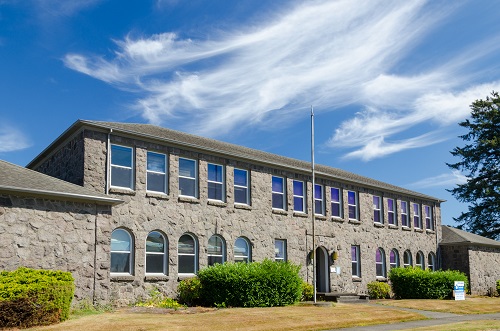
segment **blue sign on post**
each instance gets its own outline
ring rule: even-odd
[[[454,281],[454,294],[455,300],[465,300],[465,282],[463,281]]]

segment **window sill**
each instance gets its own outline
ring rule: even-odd
[[[431,234],[435,234],[435,231],[431,229],[426,229],[426,232]]]
[[[399,228],[397,225],[393,225],[389,224],[388,227],[390,229],[399,229]]]
[[[207,200],[207,205],[210,205],[220,207],[227,207],[227,203],[223,201],[213,200]]]
[[[352,219],[349,219],[349,223],[356,224],[356,225],[361,224],[361,221]]]
[[[332,221],[342,223],[344,222],[344,219],[339,217],[333,216],[331,217]]]
[[[382,228],[386,226],[382,223],[376,222],[374,222],[374,226],[377,227]]]
[[[289,213],[285,210],[279,209],[272,209],[272,213],[275,214],[283,215],[287,215]]]
[[[178,199],[179,202],[185,202],[189,203],[198,204],[200,203],[200,200],[198,198],[192,197],[183,196],[179,196]]]
[[[377,276],[376,279],[377,282],[388,282],[388,279],[385,277],[381,277]]]
[[[414,228],[414,232],[418,232],[422,233],[425,231],[422,229],[418,228]]]
[[[362,280],[362,278],[357,276],[352,276],[352,281],[355,282],[361,282]]]
[[[178,281],[180,281],[193,278],[196,277],[196,274],[179,274],[178,277]]]
[[[115,275],[111,274],[110,276],[110,280],[112,281],[119,282],[132,282],[135,280],[135,276],[131,275]]]
[[[327,217],[323,215],[319,214],[320,215],[316,214],[315,215],[315,219],[318,220],[327,220]]]
[[[303,212],[293,212],[293,216],[298,217],[307,218],[308,216],[309,215]]]
[[[235,203],[234,206],[234,208],[239,209],[248,210],[252,210],[252,207],[250,205],[244,204]]]
[[[144,279],[146,281],[152,282],[163,281],[167,281],[169,280],[169,276],[165,275],[146,275]]]
[[[130,195],[135,195],[136,193],[135,191],[129,188],[122,188],[114,187],[110,187],[109,189],[109,193],[123,194]]]
[[[169,200],[169,196],[167,194],[158,192],[146,192],[146,197],[156,198],[158,199]]]
[[[411,228],[406,226],[403,226],[402,229],[404,231],[411,231]]]

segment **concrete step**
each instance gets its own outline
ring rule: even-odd
[[[336,292],[324,293],[317,292],[317,300],[322,301],[329,301],[341,303],[365,303],[369,301],[369,299],[368,295],[361,295],[353,293],[340,293]]]

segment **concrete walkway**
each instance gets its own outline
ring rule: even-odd
[[[500,320],[500,313],[486,314],[460,314],[444,313],[420,310],[387,306],[383,305],[386,308],[409,311],[421,314],[430,319],[424,320],[403,322],[390,324],[383,324],[339,329],[335,329],[335,331],[342,331],[346,330],[351,331],[375,331],[398,330],[402,330],[423,327],[435,326],[460,322],[464,321],[483,320]],[[366,304],[380,307],[380,305],[370,303]]]

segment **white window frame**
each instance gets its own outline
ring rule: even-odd
[[[181,157],[179,159],[179,196],[185,197],[198,198],[198,164],[197,160]],[[181,160],[193,161],[194,165],[194,177],[183,176],[181,175],[180,166]],[[194,181],[194,195],[185,195],[181,194],[181,189],[180,185],[181,179],[186,179]]]
[[[335,187],[331,187],[330,190],[331,196],[330,194],[331,200],[331,206],[332,218],[341,218],[343,217],[342,198],[342,189]],[[333,194],[331,193],[335,190],[338,191],[338,195],[339,199],[338,201],[334,201],[333,198]],[[339,214],[340,215],[334,215],[333,212],[334,208],[333,207],[334,205],[338,206]]]
[[[415,266],[422,269],[423,271],[425,268],[425,257],[422,251],[418,251],[416,254],[416,262]]]
[[[275,191],[273,185],[271,185],[272,187],[272,208],[276,210],[285,210],[286,208],[286,180],[284,177],[278,176],[272,176],[272,184],[277,178],[277,180],[281,180],[282,187],[282,191]],[[275,197],[276,197],[280,198],[281,204],[281,206],[274,206]]]
[[[222,265],[225,261],[226,263],[226,246],[224,238],[222,236],[215,234],[210,237],[208,242],[210,243],[210,240],[213,238],[218,238],[221,242],[221,254],[217,254],[211,253],[208,249],[208,245],[207,248],[207,265],[209,266],[214,265],[214,263],[210,263],[210,257],[213,257],[220,258],[222,262]]]
[[[167,155],[163,153],[160,153],[151,151],[147,151],[146,170],[146,190],[149,192],[153,192],[157,193],[168,194],[168,175],[167,171],[168,167],[167,159]],[[161,156],[163,156],[165,164],[165,166],[163,172],[156,171],[150,170],[148,168],[148,161],[150,154],[155,154]],[[164,191],[158,191],[149,189],[149,174],[163,175],[164,180]]]
[[[287,241],[283,239],[275,239],[275,261],[287,262]],[[278,256],[277,254],[279,253],[280,249],[278,246],[281,246],[281,249],[283,256]]]
[[[177,243],[177,249],[178,271],[178,275],[195,275],[198,271],[198,242],[196,238],[192,235],[188,233],[183,233],[185,234],[182,234]],[[179,253],[179,245],[180,239],[184,236],[190,236],[194,243],[194,253]],[[182,256],[193,256],[194,262],[194,268],[193,272],[187,273],[182,273],[178,270],[180,270],[180,257]]]
[[[410,250],[406,250],[403,255],[403,265],[404,267],[408,267],[413,266],[412,255]]]
[[[360,246],[358,245],[351,245],[351,263],[352,269],[351,267],[352,274],[352,278],[361,278],[361,270],[360,251]],[[353,257],[353,248],[355,249],[355,253]]]
[[[413,219],[413,225],[415,229],[422,229],[422,222],[421,215],[420,204],[416,203],[412,203]]]
[[[293,180],[293,199],[294,203],[293,204],[293,208],[295,212],[305,213],[306,212],[305,208],[305,204],[306,198],[305,196],[306,192],[305,185],[304,181],[297,180]],[[302,195],[299,195],[295,193],[295,185],[296,183],[300,184],[302,187]],[[296,199],[300,199],[301,201],[301,210],[296,209]]]
[[[135,178],[134,169],[134,149],[133,147],[125,146],[117,144],[111,144],[110,149],[110,187],[132,190],[134,189],[134,176]],[[130,150],[130,167],[116,164],[113,164],[113,148],[114,146]],[[123,186],[113,185],[113,169],[117,169],[128,170],[130,171],[130,181],[129,186]]]
[[[399,253],[396,249],[392,249],[390,252],[389,258],[390,266],[391,269],[397,267],[399,267],[400,263],[399,258]],[[394,255],[395,261],[393,262],[391,262],[391,255]]]
[[[397,221],[396,214],[397,216],[396,209],[396,203],[395,199],[389,198],[387,200],[387,216],[388,224],[391,225],[397,225]],[[390,206],[390,205],[390,201],[392,201],[392,210]]]
[[[376,251],[375,261],[376,269],[376,278],[384,278],[384,280],[387,276],[386,267],[386,262],[385,253],[383,249],[379,247]],[[381,261],[377,261],[377,253],[380,253]],[[379,274],[377,266],[381,266],[380,267],[381,274]]]
[[[234,177],[234,172],[237,171],[241,171],[245,173],[246,175],[246,181],[245,186],[241,185],[236,185],[238,184],[234,183],[234,186],[236,192],[236,188],[243,189],[244,189],[246,193],[245,195],[246,201],[244,202],[237,202],[235,198],[234,204],[249,205],[250,203],[250,197],[249,180],[249,176],[250,172],[247,170],[238,168],[234,168],[233,173],[233,179]],[[235,196],[236,198],[236,193]]]
[[[348,205],[348,214],[349,220],[353,220],[358,221],[359,219],[358,199],[358,192],[356,191],[352,191],[348,190],[347,193],[347,197],[348,197],[347,201]],[[355,201],[354,204],[350,204],[349,201],[349,194],[353,192]],[[355,218],[351,218],[350,213],[350,208],[353,207],[355,212]]]
[[[431,270],[432,271],[436,271],[436,257],[434,253],[432,252],[431,251],[428,255],[428,263],[427,268]]]
[[[244,237],[238,237],[235,241],[235,248],[238,241],[239,240],[240,240],[244,241],[247,247],[248,255],[243,255],[237,254],[236,250],[234,250],[234,258],[235,262],[247,263],[248,263],[252,262],[252,258],[251,245],[250,241],[246,238]],[[246,259],[246,262],[244,261],[237,261],[237,257],[239,259]]]
[[[325,215],[325,205],[324,200],[325,202],[325,197],[324,186],[320,184],[315,184],[314,195],[314,202],[320,204],[321,208],[317,208],[315,204],[315,213],[317,215]],[[322,196],[318,197],[316,195],[316,187],[319,187],[320,189],[320,195]],[[320,209],[319,211],[317,210]]]
[[[373,198],[373,211],[374,223],[382,224],[384,223],[383,220],[382,205],[382,201],[383,201],[381,196],[374,195]],[[376,216],[378,215],[378,220],[375,219],[377,218]],[[375,201],[378,200],[378,203]]]
[[[425,219],[425,223],[426,229],[433,230],[434,230],[433,217],[432,207],[429,205],[423,205],[424,215]]]
[[[207,191],[208,199],[214,201],[219,201],[223,202],[225,201],[224,196],[225,198],[225,169],[223,165],[219,164],[212,163],[208,163],[207,166]],[[209,172],[208,167],[213,166],[218,170],[220,170],[221,174],[221,181],[211,180],[208,178]],[[220,186],[221,195],[220,199],[218,199],[210,198],[210,183],[214,184],[216,186]]]
[[[146,238],[145,253],[145,274],[148,275],[167,275],[168,273],[168,267],[167,263],[168,261],[167,257],[168,247],[168,243],[166,239],[166,236],[161,232],[157,230],[156,230],[149,232]],[[148,255],[161,255],[162,257],[163,269],[161,273],[157,273],[147,272],[147,264],[148,266],[147,259]],[[147,243],[148,239],[152,233],[157,233],[162,237],[163,241],[163,252],[148,252],[148,248]]]
[[[134,257],[134,242],[133,237],[129,231],[123,228],[117,228],[112,231],[111,235],[110,252],[110,274],[113,275],[133,275]],[[111,271],[112,267],[111,265],[112,255],[114,254],[128,254],[128,259],[129,267],[127,272],[115,272]],[[118,232],[123,232],[127,234],[130,249],[128,250],[112,250],[113,245],[112,242],[113,238],[113,234]]]
[[[409,203],[406,201],[401,201],[401,221],[402,227],[409,228],[410,226],[409,221],[409,215],[408,210],[409,212],[408,206],[409,208]]]

